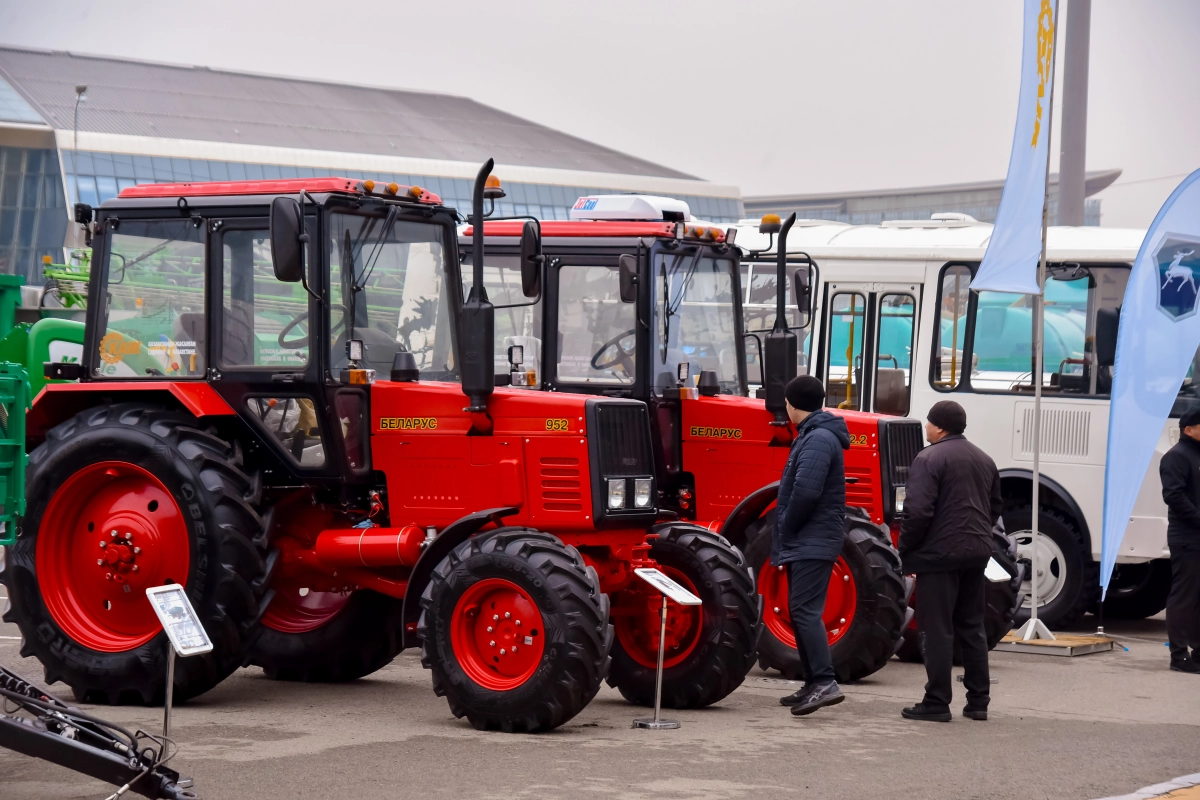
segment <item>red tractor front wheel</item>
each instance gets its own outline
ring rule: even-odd
[[[834,567],[822,617],[827,631],[834,668],[839,681],[848,682],[863,678],[882,668],[893,654],[902,636],[907,608],[899,558],[888,537],[865,521],[848,515],[842,552]],[[763,599],[766,628],[758,646],[759,663],[765,669],[776,669],[790,679],[806,678],[797,648],[789,612],[787,571],[770,565],[770,545],[775,516],[773,509],[752,527],[746,553],[748,561],[758,566],[757,589]]]
[[[526,528],[503,528],[474,536],[457,547],[436,567],[421,600],[422,611],[417,631],[422,647],[422,664],[432,672],[434,693],[446,697],[455,717],[466,717],[476,729],[531,732],[553,729],[575,716],[597,693],[608,667],[612,637],[607,596],[601,593],[597,574],[585,564],[578,552],[551,535]]]
[[[699,708],[718,702],[739,686],[753,664],[761,625],[758,600],[754,595],[754,582],[743,555],[722,538],[698,526],[672,523],[650,540],[650,554],[661,570],[703,600],[701,607],[683,607],[669,601],[664,653],[662,705],[669,708]],[[661,624],[662,595],[639,580],[614,596],[613,619],[616,632],[612,669],[608,680],[629,702],[653,706]]]

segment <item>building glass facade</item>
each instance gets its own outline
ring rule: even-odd
[[[57,151],[50,149],[0,146],[0,273],[24,275],[28,284],[42,283],[42,257],[49,254],[57,263],[63,260],[63,245],[69,221]]]
[[[96,205],[115,196],[123,189],[140,183],[279,179],[334,176],[421,186],[439,195],[447,205],[454,207],[465,216],[470,210],[472,181],[467,179],[367,171],[302,167],[195,159],[157,157],[82,151],[76,154],[64,149],[62,156],[71,200]],[[580,195],[617,193],[606,189],[511,182],[503,183],[508,197],[496,203],[496,215],[528,215],[543,219],[566,219],[569,209]],[[737,199],[691,196],[676,196],[688,203],[693,215],[712,222],[736,222],[743,212]]]

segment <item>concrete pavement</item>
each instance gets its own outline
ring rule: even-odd
[[[630,729],[631,718],[644,714],[606,686],[588,708],[556,732],[534,736],[480,733],[450,715],[445,701],[434,696],[416,653],[408,652],[370,678],[345,685],[303,685],[268,681],[257,668],[241,670],[214,690],[176,710],[173,733],[184,748],[172,766],[196,779],[196,789],[205,800],[357,797],[582,798],[700,800],[794,796],[859,798],[1095,798],[1126,794],[1200,769],[1200,677],[1168,672],[1162,619],[1111,626],[1130,649],[1069,659],[994,652],[992,718],[983,724],[958,717],[950,724],[908,722],[899,717],[900,708],[920,698],[923,668],[894,661],[870,679],[846,688],[847,702],[807,718],[795,719],[776,700],[797,685],[754,670],[741,688],[716,708],[668,713],[684,724],[679,731],[655,732]],[[0,798],[104,798],[112,789],[56,766],[3,751],[0,755]],[[160,728],[161,709],[126,707],[84,707],[128,727]],[[0,638],[0,662],[29,678],[41,680],[40,664],[19,658],[17,640]],[[0,625],[0,637],[18,636],[15,626]]]

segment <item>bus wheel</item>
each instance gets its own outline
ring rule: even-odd
[[[1093,608],[1098,598],[1098,564],[1094,562],[1079,530],[1070,520],[1055,509],[1043,507],[1039,514],[1039,531],[1037,557],[1039,575],[1033,575],[1034,548],[1032,533],[1032,517],[1030,505],[1008,507],[1003,513],[1005,528],[1018,542],[1018,559],[1025,564],[1026,579],[1022,586],[1025,598],[1015,620],[1018,625],[1028,620],[1032,597],[1031,577],[1037,580],[1039,617],[1051,629],[1068,627]]]
[[[1110,619],[1142,619],[1155,615],[1165,608],[1171,584],[1170,559],[1157,559],[1144,563],[1116,565],[1104,602],[1104,616]]]

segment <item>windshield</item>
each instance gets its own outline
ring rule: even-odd
[[[510,373],[509,348],[515,345],[522,348],[522,370],[534,373],[527,386],[537,387],[541,384],[540,366],[541,360],[542,305],[540,300],[535,303],[523,293],[519,260],[518,256],[485,254],[484,284],[489,300],[496,306],[494,339],[495,343],[494,360],[496,374]],[[463,303],[468,298],[473,281],[471,261],[465,260],[461,269],[463,277]]]
[[[386,217],[335,212],[331,217],[329,242],[330,286],[330,361],[335,379],[348,364],[346,341],[351,338],[363,341],[366,366],[381,375],[389,374],[395,354],[403,349],[414,353],[422,380],[460,381],[454,356],[442,227],[434,224],[397,220],[384,232]]]
[[[98,342],[98,374],[108,377],[153,379],[159,377],[202,377],[205,370],[205,257],[204,230],[189,219],[126,221],[111,230],[106,262],[103,266],[103,290],[106,300],[101,315],[101,325],[105,332]]]
[[[714,258],[701,249],[675,252],[656,252],[652,258],[651,272],[655,301],[654,384],[657,389],[676,386],[679,365],[686,361],[693,380],[705,369],[716,373],[721,393],[737,395],[740,391],[737,361],[738,357],[734,310],[734,261]]]

